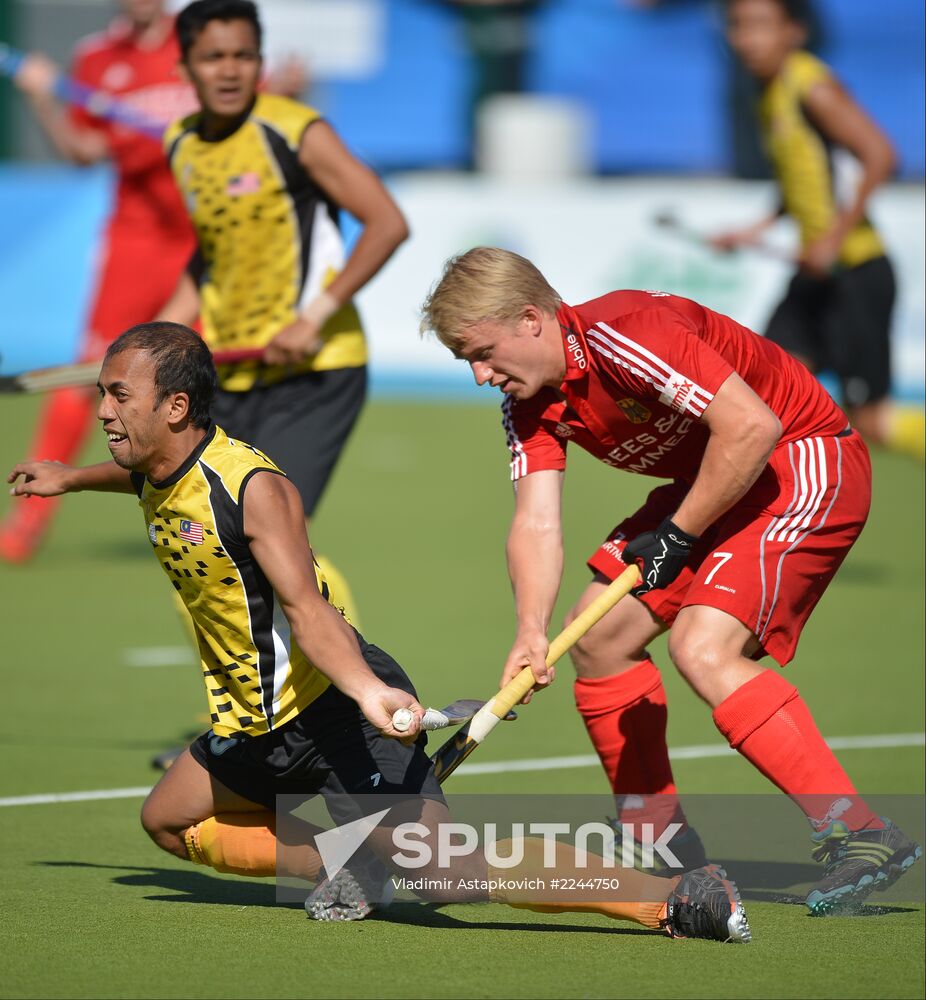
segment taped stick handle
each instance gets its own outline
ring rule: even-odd
[[[433,731],[448,727],[451,723],[446,714],[437,709],[427,708],[419,723],[419,730],[424,731]],[[394,728],[400,732],[405,732],[409,729],[413,716],[412,711],[405,709],[400,709],[393,713],[392,723]]]
[[[535,683],[532,670],[528,665],[483,706],[457,736],[443,744],[432,757],[438,781],[443,782],[472,752],[527,693]],[[551,666],[640,582],[640,572],[636,566],[630,566],[551,642],[546,659],[547,666]]]
[[[448,717],[441,711],[433,708],[427,708],[420,722],[420,729],[426,731],[434,731],[439,729],[448,727],[450,724]]]
[[[615,580],[564,629],[551,641],[545,663],[549,667],[555,663],[606,614],[640,582],[640,571],[635,565],[629,567]],[[533,688],[535,681],[532,670],[528,665],[485,705],[499,721]]]

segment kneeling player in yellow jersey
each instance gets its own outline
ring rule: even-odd
[[[109,347],[100,376],[99,415],[114,461],[78,469],[50,462],[24,462],[10,472],[14,495],[50,496],[87,489],[138,494],[150,546],[189,612],[196,634],[212,724],[177,760],[148,796],[140,819],[156,845],[177,857],[243,875],[266,876],[278,873],[275,807],[278,794],[324,795],[332,815],[347,796],[386,803],[389,816],[420,823],[428,840],[436,839],[439,823],[451,820],[418,728],[423,710],[405,673],[387,653],[366,642],[328,601],[326,582],[312,559],[297,490],[263,453],[228,436],[209,419],[216,378],[209,349],[192,330],[166,322],[132,327]],[[489,900],[545,912],[590,911],[664,930],[673,936],[749,941],[750,931],[736,888],[715,865],[666,880],[631,869],[621,870],[622,902],[524,900],[488,887],[500,874],[510,881],[538,870],[540,843],[528,840],[521,865],[499,871],[480,853],[455,859],[451,868],[417,867],[416,878],[454,883],[445,902]],[[316,879],[322,866],[309,836],[302,843],[287,845],[279,873]],[[367,840],[382,863],[390,866],[395,820],[386,818]],[[274,625],[274,606],[280,605],[289,623],[291,639],[285,642]],[[393,727],[392,714],[402,707],[412,711],[411,728],[401,733]],[[561,844],[555,857],[568,871],[576,859]],[[614,875],[592,859],[582,876]],[[377,809],[357,804],[361,817]]]
[[[367,350],[362,324],[351,299],[379,270],[409,232],[401,212],[376,174],[353,156],[318,111],[285,97],[257,91],[262,71],[261,26],[256,6],[249,0],[196,0],[179,13],[176,24],[182,72],[193,85],[201,110],[169,126],[164,146],[197,235],[198,252],[157,318],[191,325],[199,314],[205,341],[215,350],[263,350],[263,358],[221,366],[213,417],[231,436],[251,442],[283,468],[299,492],[307,520],[312,518],[366,398]],[[336,606],[357,624],[357,611],[345,577],[323,556],[319,555]],[[364,227],[350,255],[346,253],[339,226],[341,210],[349,211]],[[154,758],[154,767],[169,767],[179,750],[170,750]],[[285,633],[286,620],[278,614],[277,627]]]

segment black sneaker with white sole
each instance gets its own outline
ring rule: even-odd
[[[727,877],[725,870],[716,864],[710,864],[684,874],[668,899],[666,916],[660,924],[672,938],[697,938],[736,943],[748,943],[751,939],[751,932],[738,889]]]

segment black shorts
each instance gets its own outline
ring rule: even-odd
[[[425,749],[427,739],[424,733],[411,747],[382,736],[362,714],[357,704],[332,685],[300,714],[278,730],[258,736],[222,737],[208,731],[196,739],[189,748],[193,758],[221,783],[240,796],[275,811],[277,794],[308,798],[318,793],[339,803],[331,814],[336,821],[347,817],[334,814],[345,810],[348,797],[359,796],[361,803],[371,803],[374,796],[423,797],[443,801],[443,796]],[[415,694],[411,681],[391,656],[358,636],[363,657],[376,675],[388,685]]]
[[[831,370],[839,377],[846,406],[852,407],[879,401],[889,395],[891,380],[890,357],[890,328],[895,289],[893,269],[888,259],[883,256],[868,261],[856,267],[837,271],[831,277],[816,279],[798,271],[792,279],[785,297],[777,307],[768,325],[766,336],[788,352],[808,362],[814,371]]]
[[[247,442],[262,451],[276,463],[299,490],[306,515],[312,515],[365,401],[367,382],[366,367],[305,373],[268,386],[258,386],[246,392],[218,391],[213,407],[213,419],[231,437]]]

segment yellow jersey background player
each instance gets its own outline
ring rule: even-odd
[[[924,426],[922,411],[903,412],[890,405],[890,324],[895,295],[894,273],[879,234],[866,213],[869,196],[895,169],[895,155],[890,141],[819,59],[801,48],[806,40],[803,7],[794,0],[727,0],[727,30],[730,47],[761,86],[756,114],[781,194],[780,210],[747,228],[717,236],[712,242],[723,249],[751,243],[783,213],[793,217],[801,233],[798,266],[785,296],[769,321],[766,335],[815,371],[831,369],[838,375],[849,419],[869,441],[923,456]]]
[[[346,149],[331,126],[312,108],[286,98],[257,92],[261,73],[261,26],[255,5],[247,0],[196,0],[177,15],[183,71],[194,87],[202,110],[170,126],[164,144],[196,231],[200,251],[159,318],[191,324],[200,313],[204,338],[212,349],[263,349],[262,360],[221,367],[213,416],[233,436],[248,440],[272,458],[299,489],[307,517],[311,517],[363,403],[366,390],[366,344],[352,296],[373,277],[408,233],[404,217],[376,175]],[[338,224],[341,209],[349,211],[364,227],[351,253],[346,255]]]

